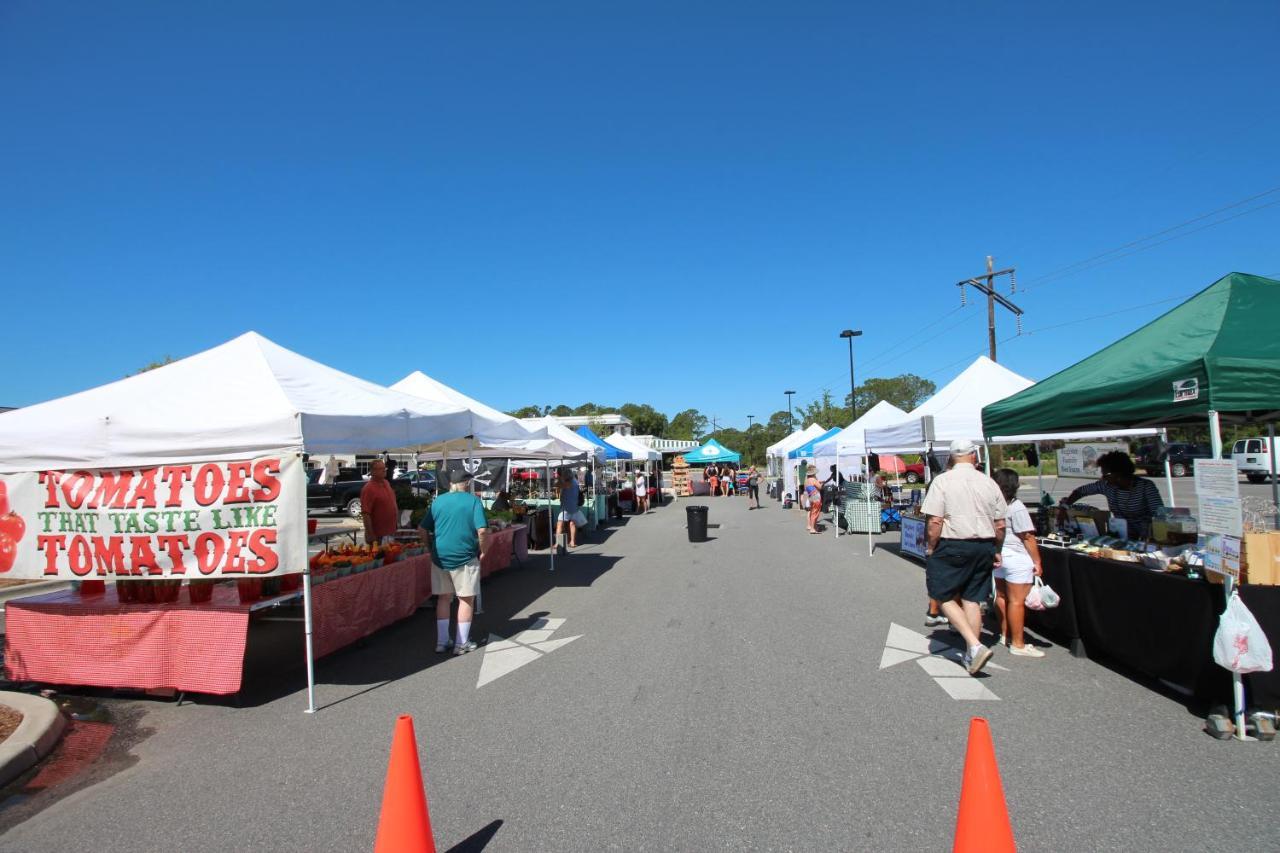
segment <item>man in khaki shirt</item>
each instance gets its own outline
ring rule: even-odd
[[[971,675],[979,672],[992,656],[992,650],[981,643],[981,602],[990,597],[992,570],[998,563],[1004,536],[1007,504],[996,482],[975,468],[976,448],[970,440],[955,440],[950,447],[954,467],[933,480],[921,509],[928,518],[927,537],[926,585],[929,597],[940,602],[943,613],[964,638],[967,647],[962,661]]]

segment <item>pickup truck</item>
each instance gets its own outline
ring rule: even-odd
[[[353,518],[360,518],[360,493],[366,481],[357,475],[351,479],[341,479],[331,483],[318,483],[322,471],[315,469],[308,472],[307,501],[307,510],[318,510],[334,512],[345,512]]]

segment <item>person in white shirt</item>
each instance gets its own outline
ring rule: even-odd
[[[996,590],[996,604],[1000,615],[1001,631],[1000,644],[1008,643],[1011,655],[1039,658],[1046,656],[1041,649],[1025,644],[1023,633],[1025,614],[1025,600],[1033,585],[1035,577],[1042,575],[1042,565],[1036,539],[1035,528],[1026,506],[1017,498],[1019,479],[1017,472],[1007,468],[996,470],[994,478],[1008,503],[1007,528],[1002,547],[1000,564],[994,571]]]
[[[635,490],[637,505],[637,514],[642,514],[648,512],[648,484],[646,474],[642,471],[637,471],[635,481]]]
[[[992,649],[981,643],[981,603],[990,597],[993,568],[999,565],[1006,526],[1007,503],[993,479],[975,469],[977,451],[970,440],[951,441],[950,452],[955,461],[953,469],[936,477],[920,508],[927,517],[926,586],[929,597],[937,601],[950,623],[964,638],[967,647],[961,661],[971,675],[976,675],[992,657]]]

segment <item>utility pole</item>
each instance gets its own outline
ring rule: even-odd
[[[1023,310],[995,291],[995,278],[1004,275],[1009,276],[1011,294],[1016,293],[1016,268],[1012,267],[994,271],[993,256],[987,256],[986,261],[987,270],[985,274],[957,282],[957,286],[961,289],[962,306],[966,304],[966,286],[972,287],[986,295],[987,300],[989,356],[992,361],[997,361],[997,346],[995,309],[997,302],[1016,317],[1018,331],[1021,335]]]

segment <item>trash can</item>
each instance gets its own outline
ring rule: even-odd
[[[708,507],[704,505],[693,505],[686,507],[688,536],[690,542],[707,542],[708,516]]]

